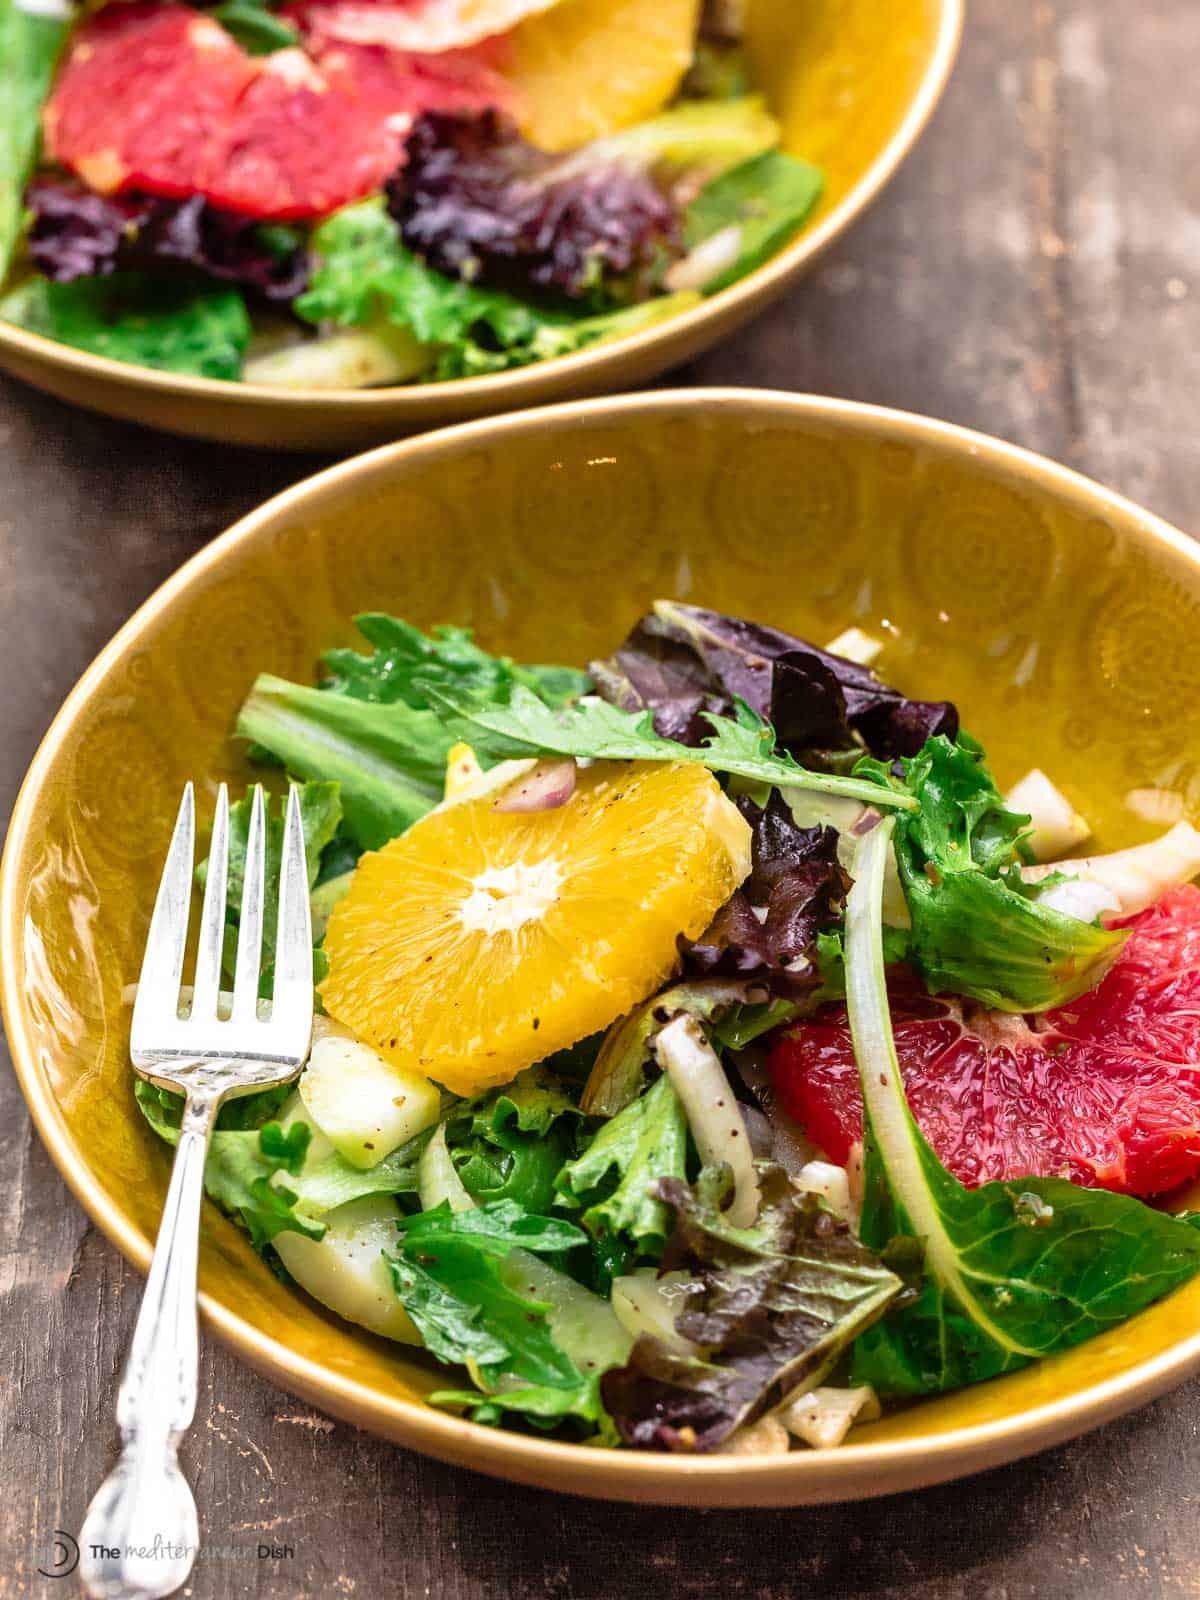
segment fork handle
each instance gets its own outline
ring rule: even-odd
[[[179,1440],[193,1419],[197,1394],[198,1338],[196,1299],[200,1217],[205,1157],[220,1096],[198,1094],[187,1097],[156,1245],[118,1396],[117,1417],[123,1444],[118,1462],[90,1503],[80,1534],[80,1576],[85,1592],[96,1600],[157,1600],[179,1588],[190,1573],[198,1548],[196,1504],[176,1459]]]

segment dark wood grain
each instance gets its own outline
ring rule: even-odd
[[[759,384],[828,392],[948,417],[1064,458],[1187,527],[1200,497],[1200,266],[1200,33],[1193,4],[1176,0],[973,0],[965,52],[946,103],[919,151],[871,215],[783,305],[674,381]],[[1199,1593],[1200,1383],[1077,1443],[966,1483],[859,1507],[759,1514],[687,1513],[592,1505],[509,1487],[442,1467],[331,1422],[270,1388],[209,1342],[204,1349],[199,1421],[186,1450],[212,1547],[285,1543],[295,1554],[204,1561],[187,1592],[198,1597],[402,1595],[447,1600],[842,1597],[912,1600],[1079,1600]],[[89,417],[8,384],[0,389],[0,798],[5,816],[38,738],[79,670],[143,596],[229,520],[308,468],[302,460],[182,442]],[[110,1457],[115,1382],[141,1283],[86,1222],[33,1136],[9,1072],[0,1084],[0,1594],[54,1595],[73,1587],[37,1576],[32,1548],[59,1527],[74,1531]]]

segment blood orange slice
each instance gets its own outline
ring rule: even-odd
[[[1066,1007],[1032,1019],[1008,1016],[949,999],[930,999],[909,979],[892,986],[892,1013],[898,1055],[911,1111],[942,1162],[966,1185],[1030,1175],[1062,1175],[1080,1184],[1142,1195],[1163,1194],[1200,1174],[1200,889],[1190,886],[1172,891],[1147,910],[1121,923],[1132,931],[1120,957],[1097,988]],[[770,1077],[779,1100],[834,1160],[843,1163],[862,1134],[862,1100],[845,1007],[837,1004],[775,1037],[770,1056]]]
[[[46,152],[102,194],[138,191],[177,199],[199,193],[222,208],[267,221],[316,218],[377,190],[403,160],[405,138],[414,116],[426,109],[462,110],[510,104],[511,93],[495,68],[497,43],[417,58],[376,46],[326,43],[307,23],[319,7],[293,8],[308,46],[251,58],[216,21],[174,0],[137,0],[107,7],[80,26],[45,112]]]

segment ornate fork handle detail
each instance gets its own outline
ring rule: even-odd
[[[177,1461],[178,1443],[194,1417],[197,1395],[198,1330],[195,1304],[205,1161],[215,1114],[226,1097],[286,1085],[296,1079],[310,1049],[313,1007],[312,937],[304,833],[297,789],[290,791],[281,852],[270,1002],[260,1008],[267,831],[263,792],[255,788],[244,854],[232,997],[224,1010],[220,985],[226,950],[230,817],[227,789],[219,786],[210,844],[190,1005],[184,1017],[181,1005],[194,867],[195,806],[193,785],[186,785],[155,901],[131,1022],[130,1053],[134,1070],[157,1085],[173,1087],[185,1096],[180,1132],[155,1250],[116,1405],[123,1447],[117,1465],[92,1500],[79,1536],[81,1581],[92,1600],[159,1600],[183,1585],[197,1557],[198,1521],[195,1501]]]
[[[187,1099],[159,1234],[118,1397],[117,1418],[123,1442],[120,1459],[91,1502],[80,1535],[80,1575],[88,1594],[113,1600],[155,1600],[178,1589],[191,1570],[199,1544],[196,1504],[178,1463],[176,1446],[193,1419],[197,1394],[198,1342],[196,1295],[200,1216],[206,1151],[220,1096],[201,1093]]]

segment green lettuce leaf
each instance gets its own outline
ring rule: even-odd
[[[1074,1186],[1062,1179],[1024,1178],[967,1189],[942,1167],[908,1110],[896,1055],[886,989],[881,929],[882,886],[892,822],[886,819],[860,843],[847,911],[847,980],[849,1011],[865,1107],[865,1195],[860,1233],[863,1242],[892,1260],[920,1260],[917,1292],[859,1338],[854,1350],[854,1378],[890,1395],[916,1395],[953,1389],[1015,1369],[1119,1324],[1200,1271],[1200,1233],[1193,1219],[1173,1217],[1128,1196]]]
[[[325,1230],[319,1219],[329,1211],[367,1195],[417,1193],[417,1161],[430,1135],[428,1131],[401,1147],[369,1171],[354,1168],[335,1151],[314,1160],[308,1127],[298,1121],[284,1128],[275,1120],[295,1087],[289,1084],[226,1102],[219,1111],[206,1162],[205,1187],[209,1197],[244,1226],[259,1249],[284,1227],[319,1239]],[[134,1083],[137,1104],[155,1132],[172,1146],[177,1142],[183,1096],[139,1079]],[[290,1182],[283,1186],[274,1175],[283,1170]]]
[[[555,357],[649,326],[698,302],[695,293],[665,296],[613,312],[580,317],[538,308],[499,291],[483,288],[437,273],[402,244],[398,228],[377,197],[340,210],[320,224],[311,239],[315,264],[309,289],[294,303],[297,314],[309,322],[346,327],[368,325],[384,317],[411,330],[420,343],[430,346],[430,378],[445,379],[480,375]]]
[[[237,289],[198,286],[187,280],[130,272],[60,283],[32,276],[0,300],[0,318],[56,341],[102,356],[136,365],[216,379],[237,380],[251,329],[245,302]]]
[[[473,703],[519,690],[540,703],[561,706],[585,686],[584,676],[569,667],[520,664],[488,653],[474,643],[468,629],[437,627],[429,636],[397,618],[369,613],[356,620],[374,651],[370,654],[340,648],[323,657],[324,681],[319,690],[260,675],[239,714],[236,732],[299,778],[337,782],[344,814],[342,843],[374,850],[404,831],[442,799],[447,754],[459,736],[445,725],[436,706],[445,692],[469,693]]]
[[[821,197],[825,177],[819,168],[777,150],[770,150],[713,179],[689,206],[684,223],[684,240],[689,250],[723,229],[737,224],[742,232],[738,258],[723,274],[705,286],[705,293],[714,293],[754,270],[790,240]]]
[[[478,754],[495,760],[549,753],[596,759],[690,762],[756,782],[792,786],[843,795],[885,807],[915,808],[915,801],[907,794],[871,779],[846,777],[807,771],[784,752],[778,752],[772,725],[739,702],[736,718],[708,715],[712,733],[701,747],[694,748],[656,734],[651,711],[628,712],[590,695],[565,708],[552,709],[519,685],[505,704],[477,703],[436,693],[432,696],[454,738],[467,741]]]
[[[272,1181],[279,1172],[294,1178],[303,1168],[312,1131],[304,1123],[295,1123],[285,1132],[278,1121],[267,1120],[253,1127],[252,1118],[277,1109],[280,1098],[290,1092],[290,1087],[232,1101],[223,1107],[210,1143],[205,1166],[205,1189],[208,1196],[247,1231],[255,1248],[261,1252],[277,1234],[288,1229],[319,1240],[325,1228],[297,1208],[298,1194],[293,1188]],[[136,1101],[155,1132],[172,1145],[177,1144],[182,1097],[139,1079],[135,1084]]]
[[[1007,811],[984,761],[980,747],[963,735],[956,743],[938,735],[905,765],[905,785],[918,807],[896,821],[895,848],[901,881],[912,920],[908,960],[932,991],[965,994],[999,1010],[1027,1013],[1058,1007],[1095,986],[1121,949],[1126,934],[1097,927],[1039,904],[1020,880],[1021,846],[1029,818]]]
[[[40,112],[50,87],[59,53],[71,23],[69,19],[27,12],[11,0],[0,0],[0,284],[6,279],[23,228],[23,193],[36,161],[40,140]]]
[[[454,1108],[446,1122],[447,1147],[458,1174],[473,1199],[482,1203],[513,1200],[530,1212],[539,1213],[549,1208],[555,1200],[555,1179],[572,1145],[572,1126],[582,1115],[564,1082],[542,1064],[521,1073],[508,1085]]]
[[[415,709],[402,702],[379,705],[261,674],[241,708],[235,729],[238,735],[271,752],[295,778],[332,781],[339,786],[346,831],[362,849],[376,849],[403,832],[441,800],[446,760],[455,739],[433,711]]]
[[[671,1229],[671,1213],[656,1191],[661,1178],[685,1179],[688,1129],[686,1117],[669,1077],[664,1074],[646,1091],[614,1117],[605,1122],[581,1154],[563,1167],[556,1182],[562,1204],[569,1207],[586,1206],[581,1225],[598,1242],[618,1240],[630,1246],[630,1255],[659,1259]]]

